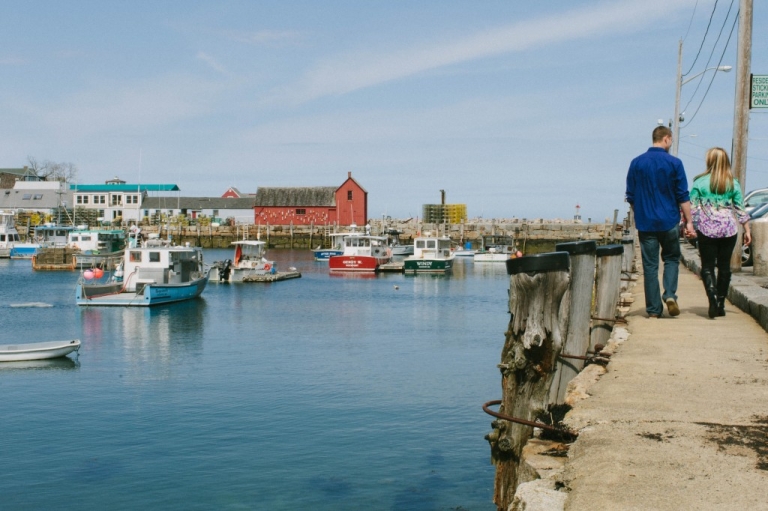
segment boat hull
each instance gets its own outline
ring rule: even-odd
[[[329,268],[331,272],[377,272],[379,265],[389,262],[389,258],[377,258],[372,256],[350,255],[347,256],[341,255],[339,256],[334,256],[329,259]]]
[[[421,258],[417,259],[405,259],[403,263],[403,268],[405,272],[412,272],[416,273],[423,272],[436,272],[434,273],[450,271],[453,265],[453,259],[436,259]]]
[[[74,351],[78,350],[81,344],[79,340],[69,340],[67,341],[57,341],[36,343],[9,345],[0,345],[0,362],[7,362],[49,359],[63,357]]]
[[[511,258],[511,254],[501,253],[478,253],[474,254],[473,259],[474,262],[504,262]]]
[[[314,260],[317,261],[322,261],[327,262],[331,257],[335,256],[339,256],[343,254],[343,250],[325,249],[312,249]]]
[[[199,297],[208,283],[208,275],[184,284],[159,284],[149,283],[139,288],[134,292],[121,292],[116,285],[87,285],[81,282],[76,287],[76,304],[82,306],[151,306],[189,300]]]
[[[16,244],[10,251],[10,259],[31,259],[37,252],[41,248],[40,245],[22,245]]]

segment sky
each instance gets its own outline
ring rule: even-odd
[[[251,194],[261,187],[341,186],[349,172],[368,191],[369,217],[420,217],[423,203],[440,203],[440,190],[445,190],[447,203],[466,203],[469,218],[572,218],[579,204],[581,217],[598,221],[626,215],[625,178],[630,160],[649,148],[651,132],[660,119],[667,124],[674,114],[678,43],[682,39],[685,80],[718,64],[735,66],[730,73],[708,71],[682,86],[681,108],[686,111],[678,149],[690,180],[704,169],[704,152],[717,145],[730,151],[733,130],[737,25],[726,48],[740,0],[635,0],[522,2],[429,0],[313,1],[29,1],[0,5],[0,168],[22,168],[30,158],[76,164],[79,184],[100,183],[117,176],[130,183],[177,183],[185,196],[221,196],[230,186]],[[768,187],[768,110],[751,112],[745,189]],[[768,2],[754,2],[752,73],[768,75]]]

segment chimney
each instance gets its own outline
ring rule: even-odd
[[[440,190],[441,196],[441,205],[445,205],[445,190]]]
[[[351,178],[351,171],[348,171],[348,178]]]

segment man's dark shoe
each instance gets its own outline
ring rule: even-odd
[[[680,314],[680,310],[678,305],[675,299],[673,298],[667,298],[666,303],[669,313],[670,316],[674,317],[679,315]]]

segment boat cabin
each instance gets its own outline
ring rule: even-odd
[[[44,247],[56,247],[60,248],[66,246],[68,242],[68,236],[71,231],[73,231],[73,227],[69,226],[42,225],[36,227],[34,231],[35,235],[35,241],[39,243]]]
[[[127,248],[124,264],[124,279],[127,291],[135,292],[137,288],[147,284],[184,284],[200,277],[203,272],[203,255],[201,249],[194,247],[170,246],[167,242],[160,240],[149,240],[144,246]]]
[[[117,252],[125,249],[126,238],[125,231],[118,229],[113,230],[78,230],[69,233],[68,240],[68,246],[79,250],[84,253],[91,253],[95,252],[102,253]]]
[[[432,257],[448,257],[451,253],[451,240],[447,237],[417,237],[414,241],[414,253],[413,257],[417,258]]]

